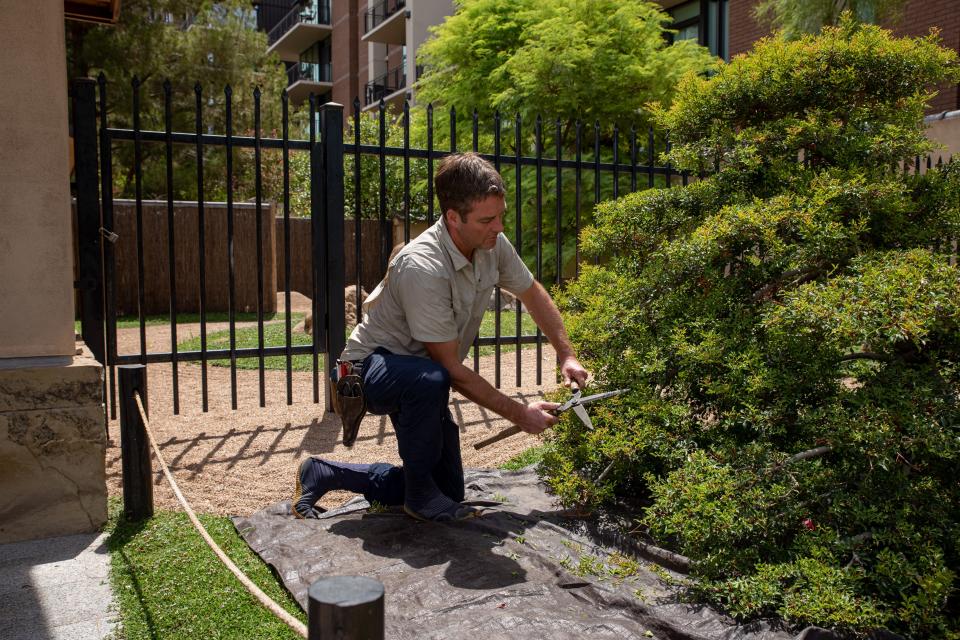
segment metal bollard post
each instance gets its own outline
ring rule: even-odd
[[[355,576],[337,576],[318,580],[309,587],[308,624],[309,640],[384,640],[384,587],[380,582],[371,578]]]
[[[144,411],[148,413],[146,365],[125,365],[118,367],[119,376],[122,472],[124,511],[128,520],[137,521],[152,517],[154,513],[152,467],[149,443],[136,401],[134,393],[138,391],[143,401]]]

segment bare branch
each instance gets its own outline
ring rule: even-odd
[[[824,445],[795,454],[786,460],[777,467],[780,468],[799,461],[821,457],[832,451],[832,446],[828,445]]]
[[[892,358],[884,354],[872,352],[867,352],[855,352],[841,356],[840,361],[866,360],[870,360],[884,362],[888,362],[892,360]]]
[[[780,289],[786,286],[794,287],[810,280],[822,273],[821,267],[810,267],[803,269],[798,269],[787,271],[780,275],[776,280],[765,285],[752,295],[752,301],[756,303],[772,298]],[[795,279],[787,285],[784,284],[795,277]]]
[[[601,484],[609,475],[613,469],[614,465],[614,461],[611,461],[596,480],[597,485]]]
[[[761,475],[757,475],[751,483],[747,487],[747,489],[751,488],[762,479],[778,472],[791,464],[804,460],[814,459],[825,455],[834,449],[829,445],[825,445],[797,453],[771,468]]]

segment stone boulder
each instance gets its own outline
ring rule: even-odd
[[[344,299],[346,327],[351,330],[356,325],[357,311],[357,289],[356,285],[349,285],[344,290]],[[304,320],[297,325],[296,329],[301,330],[308,334],[312,335],[313,321],[312,312],[308,312]],[[362,305],[369,295],[361,286],[359,289],[359,304]]]
[[[515,297],[509,292],[501,288],[500,297],[500,309],[506,311],[512,311],[516,309],[517,301]],[[486,307],[488,311],[493,311],[497,309],[496,300],[496,288],[491,292],[487,307]]]

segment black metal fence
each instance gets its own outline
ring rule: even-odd
[[[418,219],[432,225],[436,217],[432,180],[435,163],[449,153],[471,149],[489,159],[506,178],[512,241],[539,280],[544,280],[544,247],[554,254],[549,284],[563,285],[566,262],[580,263],[579,230],[596,203],[641,188],[687,183],[689,175],[655,163],[657,152],[670,144],[651,129],[622,131],[615,126],[602,133],[600,123],[522,122],[521,117],[503,118],[497,113],[483,134],[477,113],[459,123],[454,109],[444,114],[450,130],[438,131],[431,106],[426,108],[426,143],[421,149],[410,145],[411,111],[407,103],[399,117],[403,143],[387,144],[387,110],[381,101],[378,114],[379,139],[372,144],[361,139],[361,102],[354,100],[352,122],[345,122],[342,105],[318,103],[310,96],[308,135],[293,139],[286,94],[281,95],[282,124],[279,136],[266,137],[261,130],[261,95],[253,92],[253,127],[242,135],[235,133],[232,90],[227,87],[222,97],[222,134],[209,131],[203,117],[207,98],[196,85],[192,131],[173,131],[171,83],[163,85],[163,130],[147,130],[141,127],[140,84],[133,83],[130,127],[110,126],[107,80],[99,78],[73,81],[74,126],[77,154],[78,278],[84,341],[107,367],[112,413],[115,417],[115,365],[170,363],[173,412],[180,413],[179,363],[200,363],[202,411],[208,411],[208,361],[229,359],[231,408],[238,408],[237,361],[256,358],[260,406],[265,406],[264,359],[276,355],[286,360],[286,404],[293,404],[292,357],[311,355],[313,402],[320,402],[324,363],[336,360],[345,342],[344,271],[344,171],[351,171],[355,203],[361,203],[361,161],[377,162],[379,203],[373,217],[379,218],[381,235],[378,256],[361,254],[361,216],[354,216],[357,275],[364,260],[376,259],[383,273],[393,242],[391,216],[402,218],[405,242],[411,238],[411,222]],[[284,224],[284,274],[285,343],[265,344],[263,304],[256,307],[257,346],[240,348],[236,342],[234,215],[236,155],[243,150],[252,164],[257,231],[258,301],[264,300],[263,248],[261,242],[264,210],[262,153],[268,149],[282,157],[282,192],[279,198],[284,221],[291,216],[290,158],[299,153],[309,157],[309,188],[312,225],[312,308],[314,327],[311,345],[295,345],[291,339],[290,224]],[[175,272],[174,148],[189,151],[196,168],[190,183],[197,199],[199,247],[205,247],[205,160],[213,150],[223,154],[223,185],[227,214],[226,235],[229,347],[208,348],[206,299],[209,284],[203,250],[199,255],[196,284],[199,289],[199,348],[186,350],[178,348],[178,314]],[[143,237],[144,152],[148,145],[161,150],[166,195],[169,292],[169,350],[148,350],[147,319],[142,311],[147,277],[143,266],[144,243],[158,240]],[[114,156],[121,145],[132,146],[131,171],[136,207],[137,284],[141,310],[134,325],[139,329],[139,350],[131,353],[117,352],[115,257],[110,239],[113,228]],[[493,298],[494,335],[474,339],[472,365],[479,372],[481,347],[493,348],[495,387],[503,387],[502,366],[506,347],[513,350],[515,386],[523,385],[524,347],[536,346],[536,384],[542,384],[544,335],[524,332],[520,305],[504,312],[499,288]],[[390,163],[403,163],[402,196],[398,211],[387,211],[387,168]],[[411,191],[423,189],[424,211],[413,211]],[[415,162],[423,180],[415,184],[410,170]],[[543,224],[547,213],[553,213],[552,229]],[[177,166],[177,180],[186,180],[182,166]],[[573,237],[572,255],[563,251]],[[491,148],[481,149],[481,137]],[[568,132],[569,144],[560,140]]]

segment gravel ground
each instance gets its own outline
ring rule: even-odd
[[[238,410],[230,410],[230,369],[208,366],[209,412],[201,412],[201,367],[197,364],[178,365],[179,415],[172,415],[173,380],[171,364],[148,365],[148,401],[152,433],[187,499],[197,511],[229,515],[249,515],[265,506],[291,496],[295,470],[303,457],[316,455],[349,462],[400,462],[393,428],[386,416],[366,416],[354,447],[347,448],[340,444],[340,423],[336,416],[325,411],[325,388],[321,379],[320,404],[313,404],[313,375],[305,372],[293,372],[293,405],[286,404],[286,376],[284,371],[265,371],[266,407],[260,408],[257,370],[237,370]],[[478,451],[471,445],[511,425],[507,421],[454,392],[451,396],[451,410],[460,427],[464,467],[472,468],[495,467],[540,441],[537,437],[521,433]],[[556,388],[553,379],[555,352],[545,343],[542,354],[544,386],[536,386],[536,349],[522,351],[522,387],[514,386],[515,354],[502,355],[503,392],[521,402],[531,402]],[[111,420],[107,460],[108,492],[114,496],[122,493],[119,423]],[[155,461],[154,500],[157,508],[180,509],[172,492]],[[147,327],[148,351],[170,350],[170,334],[167,326]],[[139,353],[139,328],[118,330],[118,349],[120,354]],[[480,358],[480,372],[487,380],[494,380],[494,356]],[[338,506],[349,495],[334,491],[319,503],[326,507]],[[178,325],[178,341],[199,333],[198,324]],[[218,323],[208,324],[208,335],[226,327]],[[310,303],[300,295],[292,310]]]

